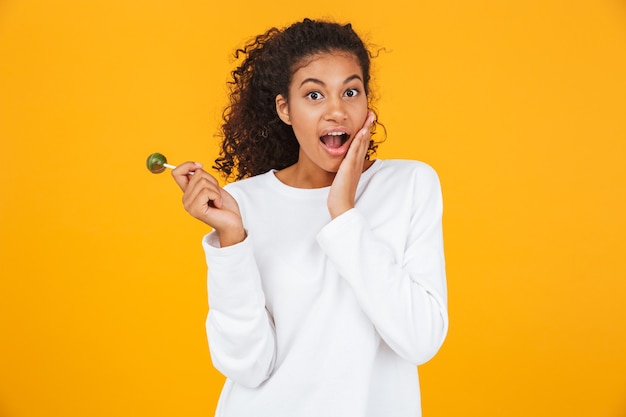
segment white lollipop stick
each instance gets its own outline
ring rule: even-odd
[[[166,163],[163,163],[162,166],[166,167],[165,168],[173,169],[177,168],[175,167],[177,166]],[[194,173],[195,172],[190,172],[186,175],[193,175]]]

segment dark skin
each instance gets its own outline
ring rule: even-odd
[[[290,90],[291,102],[279,94],[276,99],[277,111],[283,122],[291,125],[301,146],[299,158],[295,164],[276,173],[278,179],[290,186],[301,188],[316,188],[330,186],[327,205],[330,214],[333,219],[354,207],[357,186],[361,175],[373,162],[365,159],[370,144],[370,130],[375,115],[367,110],[367,100],[361,80],[361,71],[355,58],[344,53],[323,53],[295,72]],[[219,237],[221,248],[242,242],[246,235],[238,205],[232,196],[220,186],[216,178],[203,169],[201,164],[186,161],[171,172],[175,180],[183,192],[183,206],[191,215],[215,229]],[[342,149],[336,150],[337,155],[329,155],[326,148],[319,146],[319,131],[336,130],[338,126],[351,134]],[[314,78],[316,85],[303,93],[296,91],[300,87],[300,78],[309,79]],[[300,103],[296,97],[306,97]]]

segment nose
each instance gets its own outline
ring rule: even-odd
[[[345,108],[345,104],[341,98],[335,97],[327,100],[327,106],[325,114],[324,119],[328,121],[339,121],[347,119],[347,113]]]

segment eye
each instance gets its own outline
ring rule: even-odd
[[[322,98],[322,94],[320,92],[316,91],[312,91],[308,93],[307,92],[306,97],[314,101],[319,100]]]
[[[351,88],[351,89],[346,90],[346,92],[344,93],[346,97],[355,97],[359,94],[359,90],[355,88]]]

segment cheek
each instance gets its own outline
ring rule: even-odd
[[[367,102],[366,101],[363,105],[359,105],[355,110],[354,114],[355,120],[364,123],[367,117],[369,109],[368,108]]]
[[[307,143],[316,142],[320,139],[315,136],[317,131],[316,128],[316,124],[311,122],[310,120],[304,119],[300,117],[296,117],[294,121],[293,117],[291,126],[293,130],[297,140],[301,146],[306,146]]]
[[[295,111],[290,114],[290,118],[292,127],[296,133],[309,131],[311,129],[315,129],[317,119],[315,115],[312,111]]]

